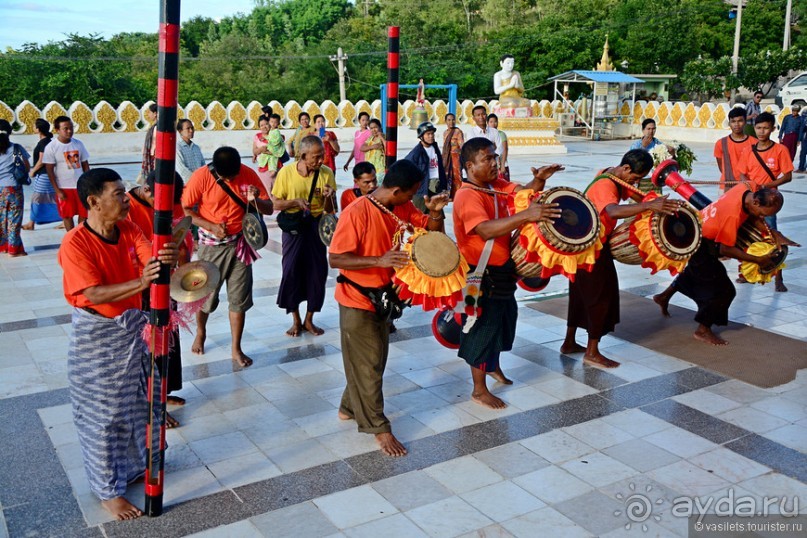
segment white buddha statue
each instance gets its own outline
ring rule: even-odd
[[[530,100],[523,97],[524,91],[523,81],[519,72],[514,70],[514,56],[507,54],[502,57],[500,62],[501,70],[494,74],[494,91],[499,97],[499,108],[520,108],[525,107],[530,108],[531,105]]]

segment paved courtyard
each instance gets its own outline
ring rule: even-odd
[[[505,411],[488,410],[470,402],[470,374],[465,363],[431,336],[432,313],[410,308],[397,324],[384,383],[386,409],[396,435],[406,444],[410,455],[396,460],[381,456],[371,436],[357,433],[353,422],[337,421],[336,411],[344,385],[337,306],[333,299],[334,271],[323,312],[315,318],[326,334],[293,339],[284,334],[291,321],[275,304],[280,277],[280,231],[270,227],[270,241],[255,267],[255,306],[246,317],[245,350],[256,362],[244,370],[231,362],[226,307],[211,315],[205,356],[190,354],[191,335],[182,334],[184,407],[169,410],[182,426],[169,431],[164,516],[113,523],[90,492],[84,474],[66,387],[66,357],[71,325],[55,255],[64,232],[49,226],[23,235],[29,257],[0,259],[0,459],[0,537],[66,536],[385,537],[517,536],[688,536],[688,519],[672,514],[673,500],[685,497],[710,502],[730,496],[785,499],[772,510],[807,512],[807,371],[787,384],[764,390],[611,336],[603,339],[604,352],[623,363],[617,370],[600,371],[558,352],[566,321],[525,307],[532,301],[565,295],[568,282],[557,276],[537,298],[521,291],[516,346],[501,362],[515,384],[492,388],[509,405]],[[802,341],[807,355],[807,248],[791,249],[785,280],[791,291],[775,294],[772,286],[739,286],[730,319]],[[567,166],[548,183],[584,189],[599,168],[617,164],[630,142],[568,142],[569,154],[556,157],[511,157],[513,179],[527,179],[531,165],[559,162]],[[783,187],[786,202],[778,221],[781,230],[796,241],[807,244],[807,175]],[[647,297],[667,287],[672,277],[617,263],[622,290]],[[719,177],[709,144],[692,144],[699,158],[692,178],[713,180]],[[637,519],[628,498],[636,494],[648,499],[650,512]],[[127,497],[142,507],[143,485],[131,486]],[[138,166],[117,166],[126,180],[135,178]],[[679,294],[672,303],[692,310],[694,304]],[[340,171],[337,182],[346,187],[349,177]],[[715,200],[716,186],[700,188]]]

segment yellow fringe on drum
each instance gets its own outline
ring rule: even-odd
[[[651,274],[668,269],[673,276],[684,270],[688,260],[677,261],[669,258],[657,247],[650,229],[652,212],[645,212],[638,216],[634,221],[630,229],[630,241],[636,246],[643,261],[640,266],[651,269]]]
[[[775,270],[768,273],[760,273],[758,264],[750,262],[742,262],[740,266],[740,271],[749,283],[757,283],[764,284],[770,282],[776,273],[787,266],[783,262]],[[769,254],[776,249],[776,245],[765,242],[755,242],[750,245],[746,251],[749,254],[756,256],[764,256]]]
[[[527,252],[526,261],[530,263],[539,262],[542,267],[541,278],[548,278],[554,275],[561,274],[573,281],[578,270],[590,271],[597,259],[605,241],[605,228],[600,225],[600,233],[596,242],[589,248],[581,252],[572,254],[559,252],[546,244],[536,224],[530,223],[520,228],[519,243]],[[513,208],[516,213],[527,209],[534,198],[540,194],[530,189],[522,189],[513,195]]]
[[[458,267],[452,274],[442,277],[432,277],[419,270],[411,260],[404,268],[396,269],[393,279],[394,283],[400,286],[399,297],[403,300],[411,300],[412,305],[422,305],[426,311],[448,306],[453,308],[463,298],[462,291],[466,284],[466,276],[469,271],[469,266],[460,252],[460,261]],[[428,232],[422,229],[416,229],[410,241],[405,242],[401,249],[411,256],[412,244],[417,237]]]

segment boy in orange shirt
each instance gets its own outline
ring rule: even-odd
[[[399,227],[409,225],[436,231],[444,230],[443,208],[449,202],[447,193],[425,198],[428,215],[419,211],[411,202],[420,185],[421,174],[411,161],[401,160],[390,166],[381,186],[372,193],[357,199],[346,208],[339,219],[329,250],[329,266],[341,270],[334,296],[339,304],[341,343],[347,385],[343,394],[338,414],[341,420],[355,420],[360,432],[373,434],[382,452],[386,455],[395,457],[407,454],[405,448],[392,433],[390,422],[384,414],[382,382],[389,346],[389,327],[387,318],[380,316],[365,293],[367,288],[379,290],[391,285],[394,268],[406,267],[409,256],[391,241]]]
[[[714,156],[721,174],[719,187],[721,194],[730,189],[738,180],[739,175],[740,159],[745,150],[757,142],[756,138],[745,134],[746,118],[746,111],[741,107],[737,107],[730,110],[728,116],[731,133],[716,142],[714,148]]]
[[[353,202],[360,197],[368,194],[372,192],[376,189],[378,184],[377,179],[376,170],[373,164],[367,161],[362,161],[355,165],[352,172],[354,179],[354,186],[344,190],[340,198],[340,209],[343,211]]]
[[[756,144],[745,151],[741,158],[739,168],[740,180],[749,184],[754,191],[762,187],[776,188],[791,181],[794,168],[789,152],[785,146],[775,143],[770,137],[775,127],[775,118],[772,114],[765,112],[758,116],[754,127],[758,140]],[[787,288],[783,282],[783,277],[781,269],[775,276],[775,291],[780,292],[786,292]],[[769,227],[773,230],[777,230],[777,222],[775,214],[765,219]],[[737,279],[740,284],[746,280],[742,277]]]

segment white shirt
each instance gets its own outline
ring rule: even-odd
[[[485,131],[477,126],[473,126],[467,140],[478,137],[485,138],[494,143],[496,155],[501,156],[503,146],[501,137],[498,130],[488,126]]]
[[[427,155],[429,159],[429,179],[439,179],[439,171],[436,152],[433,146],[429,146],[428,148],[425,148]]]
[[[54,173],[56,177],[57,186],[62,189],[77,189],[77,179],[83,174],[82,163],[89,160],[89,154],[82,142],[74,138],[67,144],[60,142],[56,136],[51,141],[45,148],[42,154],[42,162],[46,164],[51,164],[55,165]]]

